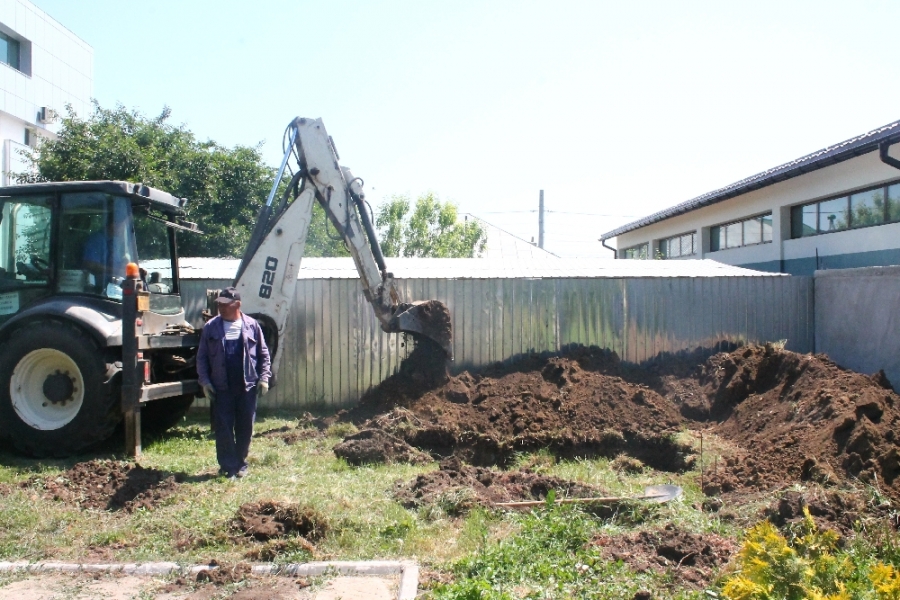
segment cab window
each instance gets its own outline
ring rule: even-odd
[[[130,203],[128,199],[97,192],[63,194],[61,201],[60,230],[60,266],[58,276],[59,293],[90,293],[114,299],[120,299],[122,295],[120,284],[125,275],[125,268],[128,262],[136,262],[137,258]]]
[[[17,289],[45,286],[50,282],[50,249],[52,202],[52,197],[43,196],[0,199],[0,290]]]

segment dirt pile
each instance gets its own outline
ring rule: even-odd
[[[151,510],[162,501],[176,492],[185,474],[172,474],[126,462],[102,460],[94,460],[76,464],[62,475],[54,477],[34,478],[24,484],[28,487],[44,489],[44,497],[85,508],[115,511],[133,512],[138,509]]]
[[[232,565],[221,564],[216,561],[210,561],[208,569],[203,569],[196,573],[196,581],[203,583],[207,582],[219,586],[241,582],[252,577],[252,569],[251,565],[244,563],[239,563]]]
[[[710,492],[727,491],[744,487],[763,489],[795,481],[813,481],[825,484],[836,484],[851,478],[879,485],[896,498],[900,498],[900,449],[896,433],[900,418],[900,397],[892,391],[883,373],[870,377],[843,369],[823,355],[801,355],[769,346],[744,348],[731,353],[713,356],[703,367],[697,379],[699,389],[708,402],[709,417],[715,433],[737,444],[740,450],[719,466],[719,473],[709,479]]]
[[[604,371],[617,371],[618,359],[614,353],[592,348],[561,357],[529,357],[510,367],[497,366],[477,374],[465,372],[437,386],[406,376],[402,370],[366,395],[359,406],[342,417],[360,424],[361,429],[381,429],[436,457],[456,456],[472,464],[483,466],[508,464],[515,452],[545,448],[561,456],[614,456],[627,454],[654,468],[669,471],[686,470],[691,464],[690,449],[676,443],[672,438],[684,420],[674,405],[644,384],[630,382]],[[392,412],[399,408],[406,409],[403,413]]]
[[[287,445],[293,445],[303,440],[321,436],[321,432],[316,429],[300,428],[296,426],[289,425],[253,434],[255,438],[276,438],[280,439]]]
[[[366,429],[347,437],[340,443],[333,448],[335,455],[353,465],[359,465],[377,463],[397,463],[424,464],[432,460],[429,455],[414,448],[405,441],[379,429]]]
[[[800,524],[805,518],[803,510],[806,508],[819,529],[830,529],[843,536],[850,536],[861,526],[885,527],[896,530],[900,524],[900,518],[889,502],[874,502],[861,492],[851,491],[825,490],[820,488],[803,491],[786,490],[763,511],[763,516],[779,528],[788,528]]]
[[[223,593],[229,598],[236,600],[285,600],[301,597],[297,591],[311,586],[306,578],[293,578],[253,575],[251,565],[246,563],[226,564],[213,560],[208,564],[208,568],[200,570],[192,580],[186,576],[179,577],[155,591],[154,597],[158,594],[165,597],[172,597],[202,600],[224,597]],[[221,588],[225,586],[236,588],[224,592]]]
[[[319,540],[331,529],[327,518],[311,507],[290,503],[283,503],[271,500],[263,500],[258,502],[245,504],[240,507],[231,523],[230,528],[236,535],[234,539],[236,543],[249,542],[254,546],[244,553],[245,558],[257,561],[274,561],[283,555],[301,553],[311,556],[315,553],[314,542]]]
[[[396,484],[394,496],[407,508],[417,508],[423,506],[439,506],[451,516],[461,515],[477,505],[490,506],[498,502],[503,502],[545,499],[550,490],[554,490],[558,497],[588,497],[601,495],[597,488],[523,470],[505,472],[465,465],[455,458],[440,462],[439,470],[421,475],[411,482]]]
[[[676,442],[673,434],[685,428],[702,429],[721,437],[733,448],[712,463],[706,456],[703,488],[711,496],[737,491],[777,489],[801,480],[833,485],[857,479],[877,485],[894,498],[900,498],[900,449],[896,433],[900,419],[900,396],[893,392],[883,373],[870,377],[843,369],[822,355],[802,355],[768,344],[712,354],[704,349],[658,357],[642,366],[621,363],[614,352],[593,347],[573,347],[560,356],[530,355],[508,365],[495,365],[476,373],[465,372],[440,382],[413,377],[416,370],[405,368],[365,395],[359,406],[339,416],[365,429],[382,431],[438,459],[454,456],[476,466],[507,466],[516,451],[546,449],[561,457],[631,457],[654,469],[673,472],[689,469],[697,458],[697,449]]]
[[[313,508],[289,503],[283,503],[271,500],[264,500],[259,502],[244,504],[239,508],[231,525],[232,529],[246,537],[261,541],[299,535],[311,541],[315,541],[323,537],[330,527],[326,518]]]
[[[715,534],[696,534],[681,530],[671,524],[662,529],[654,531],[644,531],[631,535],[618,535],[600,534],[591,541],[600,548],[602,555],[609,560],[622,561],[637,572],[653,571],[671,575],[673,584],[679,589],[702,589],[710,584],[721,569],[739,548],[735,541]]]

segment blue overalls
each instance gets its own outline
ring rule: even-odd
[[[255,417],[257,396],[257,388],[255,384],[250,390],[246,390],[243,365],[244,352],[243,335],[234,340],[224,339],[225,360],[228,388],[227,392],[217,391],[215,410],[215,432],[217,459],[221,470],[229,475],[234,475],[242,468],[247,466],[246,461],[249,451]]]

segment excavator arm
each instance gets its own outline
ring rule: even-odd
[[[449,312],[444,304],[436,300],[413,302],[402,302],[391,273],[387,270],[365,202],[362,180],[353,176],[349,169],[340,166],[338,154],[320,119],[297,118],[288,126],[287,147],[275,181],[241,262],[234,286],[241,292],[243,311],[254,316],[260,321],[273,354],[273,373],[279,363],[279,348],[286,334],[285,326],[294,295],[297,277],[303,255],[314,202],[318,202],[347,245],[359,273],[364,295],[373,308],[383,330],[387,332],[406,332],[434,340],[452,360],[452,333]],[[284,188],[278,204],[273,204],[291,157],[296,160],[298,168]]]

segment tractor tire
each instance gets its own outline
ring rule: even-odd
[[[151,436],[160,434],[181,422],[188,410],[193,403],[195,398],[194,394],[185,394],[187,395],[175,396],[151,401],[142,405],[141,410],[141,428],[142,434]]]
[[[101,349],[85,332],[71,324],[58,321],[42,321],[17,329],[3,344],[0,353],[0,436],[10,442],[18,452],[37,457],[62,457],[72,455],[108,438],[121,420],[120,389],[115,367],[107,362]]]

